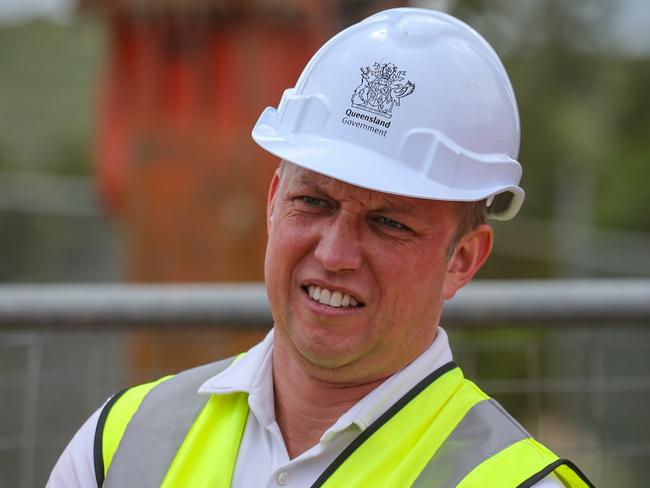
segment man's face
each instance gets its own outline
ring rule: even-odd
[[[457,226],[454,203],[397,196],[363,189],[286,163],[280,177],[276,174],[269,195],[268,225],[269,237],[265,262],[265,278],[276,331],[275,354],[287,356],[320,377],[348,381],[373,381],[391,374],[405,366],[429,346],[435,337],[444,299],[451,297],[471,276],[460,276],[458,272],[462,266],[468,267],[467,258],[457,251],[450,260],[444,257]]]

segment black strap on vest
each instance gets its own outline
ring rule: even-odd
[[[395,415],[414,398],[424,390],[437,379],[444,374],[458,367],[453,361],[447,363],[430,374],[422,380],[397,401],[385,412],[376,420],[355,438],[334,460],[323,472],[316,481],[312,484],[311,488],[320,488],[334,472],[373,434]]]
[[[186,370],[154,386],[144,397],[127,426],[105,477],[102,448],[102,439],[106,421],[111,409],[119,399],[128,389],[119,393],[108,402],[100,415],[95,437],[95,467],[98,486],[133,486],[142,487],[141,477],[149,473],[145,466],[145,461],[158,461],[162,455],[165,462],[171,463],[173,456],[181,445],[161,444],[164,449],[153,449],[160,446],[148,446],[152,448],[139,452],[137,444],[140,439],[148,439],[152,429],[166,430],[172,415],[184,414],[187,428],[183,435],[173,439],[175,443],[181,443],[184,437],[208,399],[207,395],[199,396],[197,391],[200,385],[232,364],[237,359],[234,357]],[[124,465],[119,462],[121,458],[129,459],[134,449],[142,455],[138,458],[139,466],[144,468],[138,471],[125,471]],[[131,484],[121,484],[120,477],[126,473],[135,478],[129,480]],[[168,402],[161,401],[171,396],[178,403],[171,408]],[[151,481],[145,486],[159,486],[163,479]],[[152,408],[159,411],[152,413]],[[200,397],[200,401],[196,401],[196,397]]]
[[[113,406],[119,399],[129,388],[125,388],[114,395],[105,404],[101,411],[95,431],[93,452],[95,475],[98,488],[102,487],[104,480],[103,444],[103,432],[107,417]]]
[[[560,458],[521,484],[516,488],[530,488],[553,472],[554,470],[560,466],[565,465],[571,469],[588,487],[595,488],[595,487],[575,464],[569,460]]]

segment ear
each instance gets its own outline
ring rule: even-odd
[[[269,232],[272,221],[274,209],[274,205],[275,199],[279,185],[280,181],[280,172],[279,167],[275,172],[271,181],[268,193],[267,204],[267,232]]]
[[[459,289],[469,282],[485,262],[491,252],[493,241],[493,229],[487,224],[482,224],[471,231],[461,238],[457,245],[453,255],[449,261],[443,287],[443,296],[445,300],[452,298]]]

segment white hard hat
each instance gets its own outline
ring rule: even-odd
[[[357,186],[388,193],[428,199],[459,201],[488,200],[488,215],[505,221],[515,215],[523,203],[524,191],[518,186],[522,169],[517,160],[520,135],[519,117],[513,90],[502,63],[485,39],[463,22],[443,13],[417,8],[397,8],[378,13],[342,31],[323,45],[306,66],[294,88],[285,91],[277,110],[270,107],[264,110],[252,132],[253,139],[268,152],[297,165]]]

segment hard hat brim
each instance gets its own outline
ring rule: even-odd
[[[523,201],[524,193],[520,187],[512,185],[498,186],[476,190],[453,188],[427,178],[413,170],[405,170],[404,164],[365,148],[345,141],[328,139],[311,134],[283,134],[275,129],[275,121],[276,109],[269,107],[262,114],[252,131],[252,137],[260,147],[279,158],[304,168],[359,187],[395,195],[426,199],[450,201],[477,201],[488,199],[500,193],[509,192],[513,195],[508,205],[497,213],[487,213],[490,217],[500,220],[508,220],[517,213]]]

